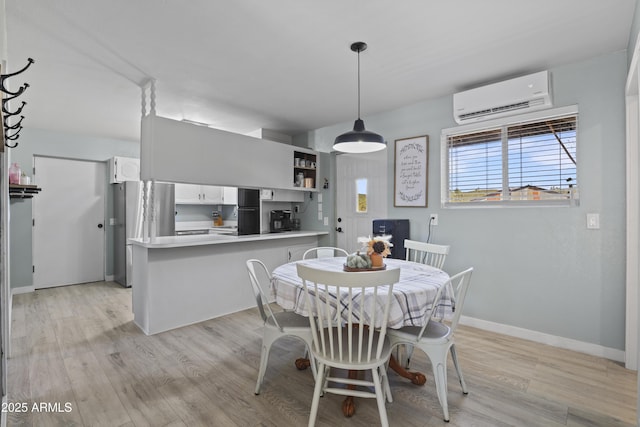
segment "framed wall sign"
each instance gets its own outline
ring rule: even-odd
[[[394,193],[394,206],[399,207],[427,207],[428,173],[428,135],[395,140]]]

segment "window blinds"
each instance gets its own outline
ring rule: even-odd
[[[577,198],[577,114],[569,115],[522,123],[504,125],[496,128],[460,134],[447,135],[448,193],[444,203],[450,204],[503,204],[513,202],[530,204],[553,201],[569,201]]]

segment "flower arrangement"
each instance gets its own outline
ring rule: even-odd
[[[382,267],[382,258],[383,258],[391,254],[390,249],[393,245],[390,243],[391,235],[381,235],[383,236],[370,237],[362,237],[358,238],[358,243],[362,244],[363,246],[362,250],[369,256],[374,267]]]
[[[388,241],[392,236],[380,236],[369,240],[367,244],[367,253],[370,257],[374,253],[381,255],[383,257],[385,257],[391,253],[389,248],[392,244]]]

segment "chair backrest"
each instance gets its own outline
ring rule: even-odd
[[[440,245],[405,239],[404,242],[404,246],[406,250],[406,260],[426,264],[437,268],[442,269],[447,256],[449,252],[450,245]]]
[[[400,269],[392,269],[368,272],[344,272],[320,270],[298,263],[297,268],[298,276],[302,278],[306,299],[306,308],[310,315],[314,350],[316,354],[339,363],[363,363],[380,358],[386,333],[389,310],[393,296],[393,285],[399,280]]]
[[[454,294],[454,313],[451,322],[451,329],[456,330],[462,312],[468,290],[471,280],[471,276],[473,272],[473,268],[472,267],[459,273],[450,278]]]
[[[347,256],[350,254],[345,250],[340,248],[334,247],[317,247],[306,250],[302,259],[319,258],[328,257],[343,256]]]
[[[263,321],[266,322],[270,317],[279,329],[282,329],[278,323],[269,303],[269,300],[262,287],[258,279],[258,275],[266,278],[271,283],[271,274],[263,262],[257,259],[248,259],[246,263],[251,285],[256,299],[256,303]]]
[[[469,268],[453,276],[451,276],[447,283],[446,283],[438,289],[434,302],[426,314],[426,319],[423,326],[415,339],[420,340],[424,334],[429,322],[432,321],[437,311],[438,304],[441,298],[442,292],[448,287],[453,293],[452,297],[453,311],[453,315],[451,318],[450,328],[453,334],[456,330],[462,311],[470,283],[473,268]]]

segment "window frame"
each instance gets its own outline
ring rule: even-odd
[[[504,208],[527,207],[567,207],[579,205],[580,191],[578,183],[577,197],[560,200],[510,200],[475,202],[449,202],[449,151],[448,140],[450,136],[486,131],[507,126],[514,126],[520,123],[527,123],[551,119],[569,115],[576,115],[576,155],[578,159],[579,129],[579,113],[577,104],[569,106],[536,111],[529,113],[505,117],[448,128],[442,129],[441,134],[441,207],[449,209],[482,208]],[[576,181],[580,183],[580,167],[576,163]],[[503,142],[503,152],[505,147]]]

